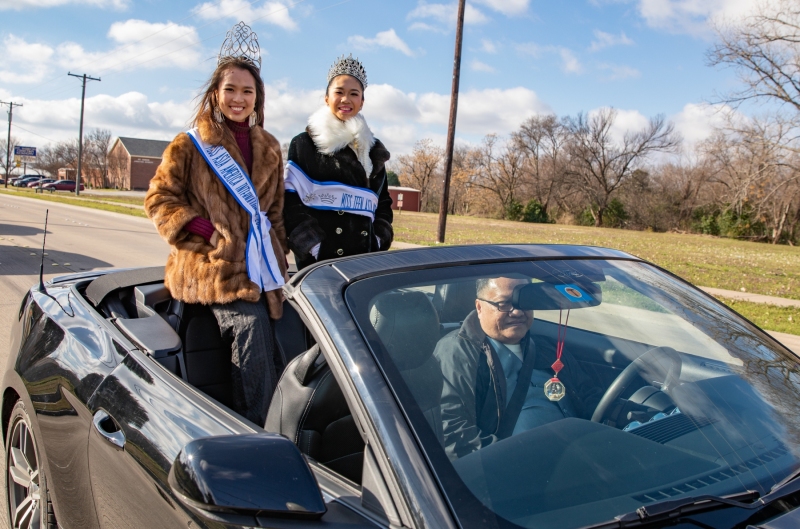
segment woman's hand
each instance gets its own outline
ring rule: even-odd
[[[213,235],[212,233],[209,243],[216,249],[219,239],[220,236],[218,231],[214,230]]]

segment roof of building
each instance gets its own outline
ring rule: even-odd
[[[415,192],[419,192],[420,190],[413,188],[409,187],[393,186],[388,186],[388,189],[391,190],[403,191],[407,192],[410,191]]]
[[[143,139],[126,137],[119,137],[118,140],[122,143],[124,147],[131,156],[136,156],[160,158],[170,142],[168,141]]]

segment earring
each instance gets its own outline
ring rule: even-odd
[[[257,123],[258,117],[257,113],[254,111],[250,114],[249,119],[249,126],[252,127],[256,125]]]
[[[218,106],[214,108],[213,113],[214,120],[221,124],[224,120],[224,117],[219,107]]]

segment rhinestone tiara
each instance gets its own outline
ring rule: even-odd
[[[367,74],[361,62],[350,54],[347,58],[343,54],[331,67],[328,73],[327,79],[328,85],[336,77],[340,75],[349,75],[357,79],[365,90],[367,87]]]
[[[242,21],[237,24],[228,32],[219,52],[218,61],[218,65],[237,59],[241,59],[251,63],[260,71],[261,65],[261,60],[260,47],[257,36],[248,25]]]

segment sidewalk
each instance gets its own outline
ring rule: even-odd
[[[739,301],[768,304],[784,307],[800,307],[800,300],[755,294],[744,292],[727,290],[709,287],[697,287],[714,296],[722,297]]]

